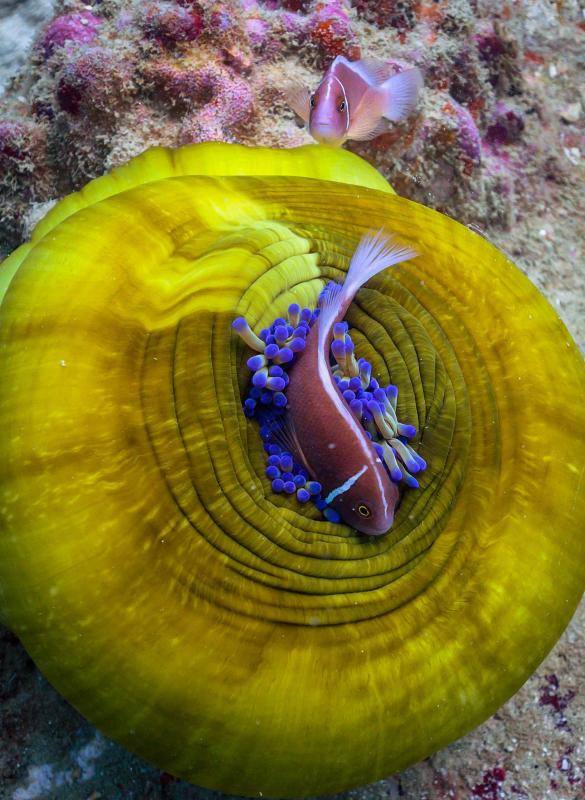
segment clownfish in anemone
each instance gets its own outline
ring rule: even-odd
[[[365,534],[378,535],[386,533],[392,525],[399,494],[396,484],[392,482],[374,445],[344,400],[339,387],[334,380],[329,365],[329,352],[334,334],[334,326],[341,321],[360,287],[381,271],[418,255],[416,251],[394,243],[380,233],[367,235],[360,242],[351,260],[344,284],[330,283],[321,297],[319,316],[307,336],[305,350],[290,372],[290,382],[287,393],[288,405],[288,427],[295,455],[322,486],[327,504],[335,508],[346,523]]]
[[[388,130],[388,122],[400,122],[410,115],[416,105],[423,80],[421,71],[416,66],[389,77],[389,67],[385,62],[372,59],[350,61],[342,56],[337,56],[327,70],[316,90],[312,93],[305,87],[298,84],[285,89],[285,97],[288,104],[307,126],[311,135],[317,142],[333,146],[340,146],[347,140],[370,140]]]
[[[426,462],[404,441],[417,433],[415,427],[398,422],[395,411],[397,391],[395,386],[381,387],[371,375],[371,366],[363,359],[356,361],[353,352],[354,346],[343,318],[360,287],[382,270],[419,255],[416,251],[396,243],[381,231],[363,237],[353,255],[344,284],[329,282],[321,294],[318,307],[314,312],[294,304],[289,307],[289,325],[281,317],[257,337],[242,317],[234,321],[233,326],[247,344],[261,354],[248,359],[248,367],[253,371],[252,388],[243,406],[247,416],[256,416],[269,458],[266,473],[275,492],[295,493],[302,504],[311,498],[330,522],[343,521],[362,533],[374,536],[386,533],[392,526],[399,497],[397,481],[416,488],[418,483],[411,473],[425,470]],[[337,364],[332,372],[330,352]]]

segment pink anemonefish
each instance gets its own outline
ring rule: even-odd
[[[287,395],[288,402],[287,439],[296,458],[322,486],[326,502],[336,510],[347,524],[368,535],[380,535],[386,533],[392,525],[399,494],[396,484],[392,482],[374,446],[346,403],[330,372],[329,355],[335,323],[341,321],[360,287],[379,272],[418,255],[415,250],[402,246],[381,230],[375,235],[365,235],[353,255],[344,284],[331,283],[320,300],[320,314],[307,336],[305,350],[291,371]]]
[[[287,103],[305,123],[314,139],[323,144],[339,146],[347,140],[370,140],[388,130],[388,121],[397,122],[406,118],[415,107],[423,81],[421,72],[416,66],[389,77],[389,66],[383,61],[365,59],[351,62],[341,55],[334,59],[317,88],[312,94],[305,86],[294,86],[285,91]]]

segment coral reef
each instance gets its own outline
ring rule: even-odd
[[[8,247],[23,238],[23,220],[30,204],[55,198],[153,144],[175,145],[216,139],[289,146],[311,140],[306,132],[298,129],[280,91],[292,74],[314,86],[331,59],[340,53],[354,59],[364,55],[386,59],[394,69],[414,62],[424,70],[426,87],[418,116],[369,143],[349,145],[373,162],[401,193],[474,225],[510,228],[516,219],[515,198],[543,174],[549,175],[546,192],[552,200],[558,186],[570,178],[572,163],[581,153],[580,103],[574,93],[567,94],[563,119],[552,118],[546,93],[533,77],[543,70],[537,19],[527,10],[513,12],[505,2],[489,4],[474,0],[435,3],[424,0],[282,0],[243,0],[229,3],[218,0],[159,0],[145,4],[135,0],[109,0],[89,7],[75,0],[62,0],[54,19],[39,33],[27,70],[13,82],[4,100],[2,132],[23,124],[28,134],[10,138],[2,148],[3,176],[0,180],[12,210],[2,212],[0,225]],[[565,6],[567,32],[581,33],[577,9]],[[30,171],[35,173],[34,190],[27,177]]]
[[[54,51],[68,43],[77,43],[82,44],[92,42],[95,38],[102,23],[102,19],[86,9],[75,13],[64,14],[55,18],[47,27],[39,43],[43,51],[44,56],[47,60],[53,55]]]

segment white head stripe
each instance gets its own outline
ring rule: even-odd
[[[347,113],[346,118],[346,132],[349,127],[349,103],[345,89],[341,80],[334,75],[330,76],[338,83],[341,88],[346,106]]]
[[[329,504],[338,496],[348,491],[368,468],[365,464],[361,469],[348,479],[340,486],[332,490],[325,499],[325,503]]]

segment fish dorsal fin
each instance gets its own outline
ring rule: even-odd
[[[370,232],[362,238],[352,257],[343,287],[344,301],[350,302],[360,288],[372,277],[391,266],[419,255],[417,251],[398,242],[382,229],[377,232]]]
[[[376,86],[380,85],[386,81],[391,77],[393,71],[392,66],[382,60],[371,58],[367,58],[353,62],[349,62],[355,71],[359,73],[371,86]]]
[[[344,287],[334,282],[330,282],[320,296],[319,305],[320,311],[318,319],[319,333],[319,348],[320,352],[324,352],[326,348],[326,341],[332,326],[340,312],[344,294]]]
[[[310,115],[310,93],[308,87],[296,82],[290,84],[283,90],[285,101],[300,118],[308,125]]]
[[[376,89],[368,89],[361,98],[359,103],[350,116],[350,125],[347,133],[347,137],[354,140],[369,140],[382,133],[388,128],[387,124],[382,118],[385,108],[384,97],[383,93]]]

